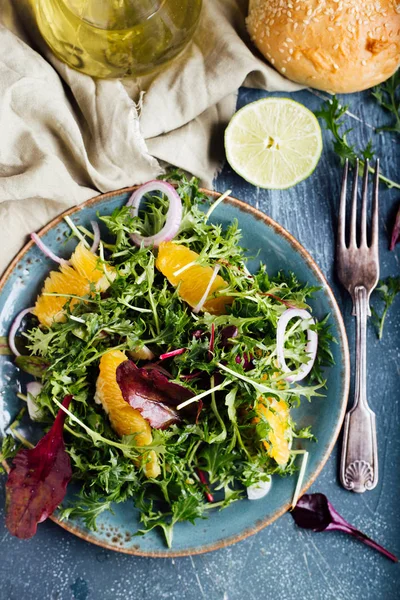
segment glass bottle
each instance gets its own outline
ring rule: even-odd
[[[149,73],[172,60],[185,48],[193,36],[200,16],[202,0],[34,0],[35,17],[41,34],[56,56],[73,68],[95,77],[106,78],[134,77]]]

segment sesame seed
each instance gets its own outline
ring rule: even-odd
[[[333,47],[334,50],[337,50],[339,48],[339,44],[337,42]]]
[[[367,64],[365,59],[361,61],[361,64],[364,66]]]
[[[282,67],[281,70],[282,73],[285,73],[286,72],[286,68],[284,67]]]

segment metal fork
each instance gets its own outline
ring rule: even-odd
[[[362,191],[361,225],[357,243],[357,196],[359,163],[356,162],[354,173],[350,227],[349,244],[346,244],[346,197],[348,173],[348,160],[345,165],[341,191],[336,258],[337,262],[337,273],[342,284],[349,292],[353,301],[353,314],[356,318],[356,352],[354,405],[345,418],[340,473],[341,484],[348,490],[361,493],[374,488],[378,481],[378,467],[376,425],[375,413],[369,408],[367,400],[366,369],[366,337],[367,317],[371,315],[369,304],[369,298],[379,279],[378,224],[378,194],[379,158],[376,163],[374,182],[371,232],[369,244],[367,238],[368,171],[369,167],[368,160],[365,160]]]

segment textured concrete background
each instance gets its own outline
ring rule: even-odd
[[[177,559],[149,559],[126,556],[89,545],[49,522],[42,524],[34,540],[22,542],[10,536],[4,526],[4,477],[0,482],[0,600],[173,600],[177,599],[238,600],[339,600],[392,600],[399,598],[400,568],[370,549],[340,533],[311,533],[298,529],[290,516],[286,515],[257,535],[232,547],[206,555]],[[377,416],[379,446],[380,480],[376,489],[363,495],[357,495],[344,491],[338,483],[338,464],[340,440],[326,466],[311,490],[325,493],[346,519],[400,556],[400,528],[398,495],[400,490],[399,382],[400,296],[389,313],[383,341],[378,342],[373,327],[369,328],[368,382],[370,403]],[[330,134],[324,134],[325,145],[321,161],[312,177],[294,188],[281,192],[255,189],[225,168],[214,186],[219,192],[231,187],[234,195],[261,209],[279,222],[307,248],[332,284],[344,313],[352,355],[354,346],[354,325],[349,298],[338,286],[333,273],[333,249],[341,171],[332,149]],[[384,112],[375,104],[369,92],[345,97],[355,118],[348,117],[349,126],[355,127],[351,139],[361,145],[372,137],[385,174],[400,181],[399,139],[390,134],[376,136],[372,128],[385,119]],[[399,245],[395,254],[387,251],[388,223],[393,220],[400,193],[381,186],[381,277],[399,274]],[[291,96],[313,110],[321,104],[321,98],[306,90]],[[242,90],[239,100],[240,106],[267,95],[253,90]]]

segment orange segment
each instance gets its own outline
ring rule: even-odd
[[[135,439],[138,446],[149,445],[152,441],[152,437],[151,428],[148,422],[144,419],[139,411],[133,408],[124,400],[118,384],[116,380],[116,371],[118,366],[123,362],[127,360],[125,353],[118,350],[110,350],[101,357],[99,367],[99,375],[97,379],[95,401],[101,404],[108,415],[112,426],[116,433],[120,436],[136,434]],[[160,469],[155,451],[149,451],[144,457],[146,461],[145,468],[146,476],[154,478],[160,474]]]
[[[206,290],[214,271],[210,266],[193,265],[187,268],[180,273],[176,274],[182,268],[198,260],[199,255],[185,246],[168,242],[160,243],[156,266],[174,287],[180,285],[179,292],[180,297],[192,307],[195,307],[201,299]],[[225,289],[229,286],[218,274],[211,287],[207,301],[203,305],[202,310],[214,314],[226,314],[226,305],[232,304],[234,298],[226,296],[221,296],[214,298],[211,297],[216,291]]]
[[[41,293],[36,302],[33,313],[37,316],[41,324],[50,327],[55,322],[59,322],[65,319],[63,308],[68,299],[63,296],[45,296],[44,293],[55,293],[69,295],[84,296],[90,293],[90,282],[85,278],[80,275],[70,266],[66,265],[62,265],[58,271],[51,271],[49,275],[46,279]],[[73,306],[79,300],[71,299],[70,306]]]
[[[78,296],[82,297],[90,293],[91,284],[95,284],[96,290],[105,291],[116,276],[115,272],[111,267],[99,264],[99,257],[79,243],[70,259],[71,265],[62,265],[58,271],[51,271],[44,283],[41,295],[37,299],[33,313],[38,317],[41,324],[49,327],[55,322],[59,322],[65,320],[63,308],[69,298],[62,296],[46,296],[42,293],[53,293]],[[71,299],[70,307],[80,300]]]
[[[271,428],[268,434],[268,440],[262,441],[268,453],[280,466],[284,467],[287,463],[289,459],[291,442],[289,420],[289,408],[284,400],[277,400],[273,397],[268,398],[268,402],[260,396],[257,407],[257,413],[267,421]],[[256,417],[255,422],[260,420]]]
[[[115,278],[116,274],[114,269],[108,265],[99,261],[99,257],[93,253],[80,242],[71,257],[70,261],[75,270],[83,277],[91,282],[96,284],[96,289],[100,291],[104,291],[108,288],[110,284]]]

